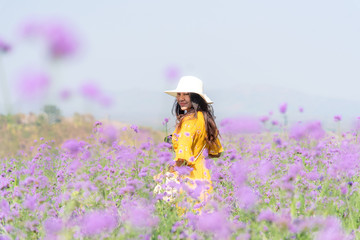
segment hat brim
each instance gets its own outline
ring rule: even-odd
[[[191,92],[194,93],[195,93],[199,95],[209,104],[213,104],[213,101],[208,97],[206,96],[208,95],[196,92]],[[164,91],[165,93],[170,95],[174,97],[176,97],[178,92],[180,91],[174,90],[167,90],[169,91]]]

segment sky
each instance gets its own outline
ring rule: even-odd
[[[52,73],[52,89],[69,89],[74,93],[72,100],[56,102],[66,116],[75,112],[91,112],[98,117],[108,117],[122,121],[155,126],[160,124],[163,118],[169,117],[173,99],[162,91],[176,88],[177,80],[166,78],[165,70],[173,66],[183,75],[195,75],[204,81],[205,91],[214,102],[215,113],[219,113],[218,119],[239,115],[264,115],[271,111],[276,112],[279,105],[285,102],[289,102],[289,111],[296,119],[299,105],[304,107],[307,118],[318,118],[325,121],[338,114],[349,120],[360,114],[360,67],[360,2],[353,0],[336,1],[332,0],[305,0],[299,1],[277,0],[242,1],[188,0],[177,1],[163,0],[74,1],[24,0],[0,0],[0,38],[8,41],[14,49],[8,54],[0,56],[0,70],[9,90],[12,110],[16,112],[38,111],[43,103],[41,99],[32,102],[24,101],[15,91],[18,75],[25,69],[40,69]],[[20,35],[20,28],[25,22],[34,20],[63,22],[73,31],[79,42],[78,53],[68,60],[54,63],[48,60],[42,42],[24,40]],[[83,99],[79,96],[79,87],[86,82],[98,83],[103,92],[114,98],[114,104],[107,108]],[[4,112],[3,100],[0,96],[0,112]]]

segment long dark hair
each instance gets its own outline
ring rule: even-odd
[[[172,112],[177,118],[177,130],[181,128],[182,122],[185,116],[191,115],[195,118],[197,118],[197,112],[200,111],[203,113],[207,135],[206,136],[206,141],[208,146],[217,145],[216,140],[219,135],[219,131],[215,122],[215,117],[213,107],[209,104],[198,94],[194,93],[190,93],[190,100],[192,104],[192,108],[185,114],[185,111],[181,110],[181,108],[176,99],[172,108]]]

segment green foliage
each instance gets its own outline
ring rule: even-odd
[[[45,105],[43,108],[43,110],[46,114],[47,115],[49,124],[53,124],[61,121],[61,112],[59,108],[57,106],[53,105]]]

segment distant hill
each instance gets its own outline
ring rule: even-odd
[[[288,108],[287,115],[289,124],[299,121],[312,120],[320,120],[327,129],[334,129],[336,126],[333,119],[334,115],[341,115],[343,119],[341,123],[344,129],[350,127],[360,114],[360,102],[305,94],[294,90],[284,89],[268,86],[255,86],[245,85],[223,86],[220,85],[218,89],[211,89],[205,92],[215,103],[213,104],[218,122],[226,118],[244,115],[257,117],[268,115],[271,110],[273,112],[272,119],[283,120],[278,109],[280,104],[284,102],[288,102]],[[128,124],[134,124],[152,127],[158,130],[165,130],[162,124],[163,118],[170,118],[169,125],[170,130],[174,125],[174,118],[171,114],[171,109],[175,98],[163,93],[162,88],[158,91],[153,91],[145,89],[135,89],[107,93],[114,98],[114,105],[109,108],[105,108],[90,101],[86,102],[85,100],[78,97],[66,102],[57,104],[62,111],[62,114],[66,116],[72,116],[74,112],[85,113],[91,113],[98,119],[103,119],[116,120]],[[32,111],[36,113],[40,112],[40,107],[35,108],[29,105],[16,108],[18,112],[27,112]],[[300,106],[304,109],[303,113],[298,112]]]
[[[253,115],[258,116],[267,115],[272,110],[274,119],[281,119],[278,106],[284,102],[288,103],[288,109],[287,114],[290,124],[298,121],[315,120],[319,120],[328,128],[334,128],[335,124],[333,118],[336,115],[341,115],[344,127],[350,127],[360,114],[360,102],[342,99],[338,99],[326,97],[310,95],[295,91],[270,87],[265,87],[258,88],[257,87],[236,87],[226,90],[209,91],[209,96],[222,96],[215,99],[216,113],[220,118],[224,117],[240,115]],[[301,107],[305,110],[300,114],[299,107]]]
[[[326,128],[331,129],[337,128],[333,118],[336,115],[341,115],[343,120],[341,124],[345,128],[349,128],[360,114],[360,102],[319,96],[310,95],[295,91],[270,87],[256,87],[242,86],[229,89],[208,90],[207,93],[214,102],[213,106],[215,110],[215,114],[218,122],[225,118],[245,115],[258,117],[266,115],[272,112],[271,118],[282,121],[282,117],[279,111],[279,105],[285,102],[288,104],[288,108],[287,115],[289,124],[299,121],[314,120],[320,120]],[[172,117],[171,110],[174,98],[160,92],[141,90],[137,92],[137,97],[127,92],[118,93],[125,99],[132,99],[128,102],[120,101],[117,105],[116,111],[111,114],[111,118],[117,119],[127,122],[132,121],[144,125],[149,125],[159,129],[162,128],[161,123],[164,117]],[[300,114],[299,107],[301,107],[305,110]]]

